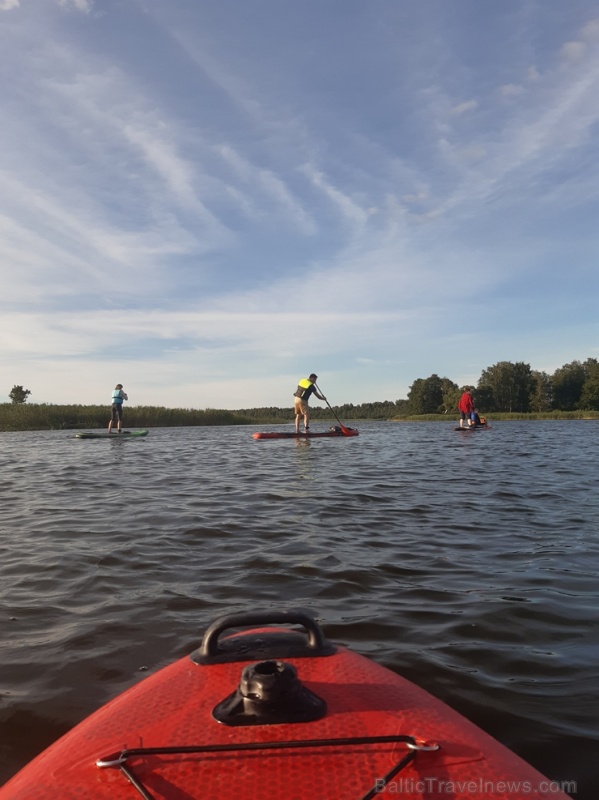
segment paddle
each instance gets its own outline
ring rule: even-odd
[[[339,424],[343,433],[349,433],[353,430],[343,425],[339,419],[330,405],[327,399],[315,382],[314,385],[317,390],[323,397],[327,405],[333,414],[335,418]]]

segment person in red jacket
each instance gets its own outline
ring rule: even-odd
[[[458,403],[458,409],[460,413],[460,427],[464,427],[464,420],[467,420],[466,425],[470,426],[475,424],[475,406],[471,387],[465,387]]]

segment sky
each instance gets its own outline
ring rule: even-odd
[[[122,382],[132,405],[230,409],[291,405],[297,381],[315,371],[320,388],[332,405],[404,399],[415,380],[436,374],[461,384],[476,383],[483,370],[501,361],[522,362],[550,374],[570,361],[599,357],[599,5],[586,0],[504,0],[493,3],[466,0],[0,0],[0,403],[15,384],[31,390],[30,403],[110,404],[112,388]]]

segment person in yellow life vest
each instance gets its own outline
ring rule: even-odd
[[[306,379],[300,379],[297,389],[294,394],[295,428],[299,434],[300,420],[303,416],[305,433],[309,430],[309,409],[308,400],[313,393],[317,398],[326,402],[326,398],[317,390],[315,383],[318,376],[313,373]]]

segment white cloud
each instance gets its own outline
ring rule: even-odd
[[[269,206],[269,212],[278,215],[284,214],[289,224],[298,229],[307,235],[315,235],[317,228],[314,220],[311,215],[294,196],[285,183],[271,170],[257,167],[241,156],[237,150],[229,145],[224,144],[217,146],[216,151],[231,169],[236,177],[242,181],[243,190],[227,185],[226,188],[237,201],[243,213],[256,219],[264,212],[258,211],[259,201],[256,196],[258,192],[267,199]]]
[[[470,100],[453,107],[450,112],[454,115],[460,115],[476,109],[478,106],[478,102],[474,100]]]
[[[0,264],[10,265],[11,278],[3,294],[4,302],[30,303],[50,298],[75,297],[79,294],[104,295],[108,286],[118,286],[119,293],[138,295],[158,290],[168,283],[168,274],[160,275],[159,265],[165,257],[201,251],[201,244],[173,221],[148,229],[128,230],[102,220],[102,212],[92,200],[87,199],[78,205],[70,200],[68,194],[64,196],[21,182],[5,173],[0,173],[0,188],[4,196],[11,198],[12,216],[0,215]]]
[[[460,149],[460,153],[465,162],[480,162],[487,156],[489,151],[486,146],[473,144],[473,145]]]
[[[106,39],[95,34],[90,1],[63,3],[80,14],[57,13],[57,3],[38,2],[45,15],[11,15],[12,34],[0,59],[12,78],[0,84],[0,269],[3,275],[0,360],[5,374],[34,390],[34,400],[80,398],[84,402],[125,376],[145,401],[215,406],[289,402],[278,382],[294,382],[307,366],[346,378],[351,401],[355,401],[355,369],[371,370],[368,392],[434,372],[459,380],[465,350],[484,360],[500,350],[517,360],[531,340],[530,320],[542,320],[546,348],[566,335],[559,321],[571,292],[580,307],[596,286],[592,235],[597,203],[596,133],[598,121],[599,64],[593,42],[599,34],[599,19],[567,34],[572,40],[561,52],[553,45],[570,16],[535,17],[535,26],[481,53],[470,30],[464,54],[451,45],[466,29],[438,30],[434,14],[419,31],[422,41],[437,43],[423,68],[422,50],[401,46],[413,37],[407,12],[402,26],[384,16],[388,37],[349,14],[341,31],[323,3],[295,19],[249,11],[240,0],[232,0],[242,19],[233,29],[221,3],[202,10],[193,3],[128,4],[128,26],[106,46],[119,6],[105,12]],[[493,38],[493,4],[475,18]],[[360,44],[360,69],[346,47],[349,40]],[[255,396],[256,375],[268,382],[269,393]],[[0,0],[0,10],[19,7],[16,0]]]
[[[301,169],[315,187],[319,189],[322,193],[342,215],[349,223],[363,227],[367,221],[371,213],[369,209],[364,209],[345,193],[331,184],[326,178],[324,174],[312,165],[307,164]]]
[[[599,42],[599,19],[595,19],[588,22],[582,29],[580,33],[582,39],[592,43]]]
[[[521,95],[524,91],[523,87],[515,84],[507,84],[500,87],[500,92],[502,96],[507,97],[512,97],[516,96]]]
[[[173,142],[159,134],[147,127],[143,128],[133,124],[125,124],[122,129],[123,134],[128,142],[132,144],[154,173],[169,191],[174,201],[187,211],[197,215],[206,223],[219,229],[221,224],[207,208],[198,196],[193,185],[195,166],[179,156],[176,152]]]
[[[576,41],[565,42],[560,51],[564,59],[569,62],[573,62],[582,59],[586,52],[587,48],[584,42]]]
[[[69,8],[73,8],[84,13],[89,13],[92,8],[92,0],[58,0],[59,7]]]

